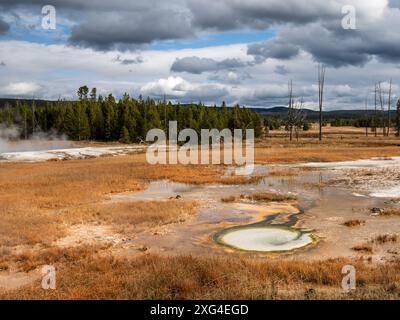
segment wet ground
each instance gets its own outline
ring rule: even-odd
[[[138,255],[148,252],[169,255],[194,255],[239,256],[261,259],[295,259],[308,261],[342,257],[362,257],[376,263],[397,259],[400,255],[400,247],[397,241],[380,244],[370,243],[373,238],[384,235],[399,235],[400,227],[400,216],[377,216],[371,214],[371,208],[381,208],[393,206],[399,206],[399,202],[391,201],[393,197],[400,198],[397,192],[400,170],[400,162],[397,157],[395,161],[382,160],[360,161],[341,163],[311,164],[284,166],[256,166],[255,175],[266,176],[256,183],[245,185],[213,185],[203,186],[175,183],[168,181],[152,181],[144,191],[111,195],[111,201],[117,202],[148,201],[196,201],[199,205],[198,214],[188,220],[173,224],[162,226],[129,236],[123,236],[115,233],[112,228],[99,225],[77,225],[72,228],[70,235],[54,244],[60,247],[69,247],[87,242],[106,243],[111,245],[113,253],[124,257]],[[40,275],[38,270],[28,273],[0,272],[0,287],[12,289],[37,280]],[[260,192],[268,192],[293,195],[297,200],[264,203],[250,200],[245,197]],[[278,252],[259,252],[272,244],[276,246],[284,246],[285,250]],[[355,252],[352,247],[367,244],[372,247],[373,252]],[[356,219],[364,221],[362,225],[350,228],[343,225],[344,222]],[[231,231],[245,231],[237,237],[221,239],[223,235],[229,235]],[[223,202],[223,198],[236,197],[235,202]],[[312,243],[302,236],[312,236]],[[284,175],[275,174],[281,170]]]
[[[201,186],[187,185],[165,181],[156,181],[151,183],[146,190],[142,192],[114,195],[111,201],[177,201],[198,201],[201,205],[199,213],[193,220],[180,224],[167,226],[153,233],[145,232],[136,236],[128,245],[137,248],[147,247],[151,252],[170,254],[188,254],[201,255],[205,254],[228,255],[232,254],[259,257],[297,258],[307,260],[340,257],[352,257],[365,255],[356,252],[350,248],[368,242],[376,236],[384,234],[397,234],[400,229],[400,217],[381,217],[371,216],[370,208],[387,206],[388,199],[361,195],[351,186],[339,186],[332,182],[339,176],[338,171],[318,166],[313,168],[291,168],[293,175],[284,177],[267,177],[255,184],[232,186]],[[259,227],[261,223],[264,228],[270,226],[291,228],[306,232],[310,232],[317,241],[311,246],[284,253],[263,253],[236,249],[217,242],[218,235],[230,229],[236,230],[253,225]],[[220,200],[231,196],[250,195],[259,192],[271,192],[296,195],[297,200],[283,203],[261,203],[248,201],[244,202],[225,203]],[[397,257],[398,244],[384,244],[379,246],[374,246],[374,251],[366,255],[378,262]],[[343,222],[355,219],[365,220],[365,224],[358,227],[350,228],[343,225]],[[255,174],[267,175],[268,171],[277,169],[264,166],[257,166]]]
[[[110,156],[125,155],[125,154],[141,152],[145,149],[144,146],[138,145],[121,146],[87,147],[74,147],[66,141],[65,142],[43,143],[33,144],[30,151],[14,151],[19,149],[18,143],[8,148],[13,151],[7,152],[2,152],[0,148],[0,162],[35,162],[55,160],[82,159],[105,156]]]

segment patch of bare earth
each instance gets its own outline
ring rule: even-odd
[[[80,225],[75,225],[69,228],[67,237],[62,238],[58,239],[54,244],[54,246],[65,248],[73,247],[84,244],[92,244],[101,243],[106,244],[115,245],[119,243],[124,239],[118,234],[113,231],[111,226],[90,224],[78,224]]]
[[[0,272],[0,291],[16,290],[22,287],[29,285],[38,281],[42,276],[39,270],[32,270],[34,271],[26,272],[1,271]]]
[[[385,167],[387,168],[359,168],[343,170],[337,170],[337,178],[336,178],[330,182],[336,185],[350,187],[356,189],[360,191],[368,192],[372,192],[375,190],[380,190],[397,186],[400,179],[400,168],[398,167],[391,168]]]

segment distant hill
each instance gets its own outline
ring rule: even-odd
[[[46,100],[20,99],[4,98],[0,98],[0,109],[8,106],[11,107],[15,106],[17,102],[17,101],[24,102],[30,104],[34,101],[37,106],[45,105],[48,101]]]
[[[284,106],[274,106],[276,107],[266,108],[258,108],[260,107],[251,108],[252,110],[264,115],[284,115],[288,113],[288,107]],[[308,114],[312,114],[314,113],[318,114],[319,113],[313,110],[304,108],[304,109],[301,110],[308,115]]]

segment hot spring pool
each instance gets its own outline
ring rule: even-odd
[[[289,251],[307,246],[315,241],[310,233],[303,233],[297,230],[287,228],[275,227],[248,227],[246,228],[228,230],[218,237],[218,243],[240,250],[262,252],[282,252]]]

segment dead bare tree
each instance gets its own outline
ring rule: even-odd
[[[304,120],[303,105],[303,99],[300,100],[300,102],[295,102],[293,95],[293,84],[291,79],[288,84],[288,113],[285,126],[289,133],[289,140],[292,141],[293,139],[293,133],[295,133],[296,139],[299,140],[299,130],[302,125]]]
[[[374,117],[373,122],[373,127],[375,135],[376,138],[377,136],[377,105],[377,83],[375,83],[374,93],[375,103]]]
[[[323,110],[323,97],[324,93],[325,75],[326,67],[319,63],[318,68],[318,90],[319,110],[319,141],[322,141],[322,136],[323,116],[322,112]]]
[[[396,121],[396,136],[400,137],[400,99],[398,99],[397,104]]]
[[[292,141],[293,137],[293,105],[293,84],[291,79],[288,84],[288,113],[286,127],[289,132],[289,140]]]
[[[385,127],[384,112],[384,107],[385,103],[384,98],[384,93],[381,85],[381,81],[380,83],[379,81],[377,91],[378,89],[378,94],[379,104],[381,108],[381,123],[383,136],[387,135],[386,134],[385,130],[386,126]]]
[[[365,100],[365,117],[364,115],[365,121],[365,133],[368,138],[368,92]]]
[[[392,78],[389,83],[388,100],[388,105],[387,122],[387,128],[386,135],[388,136],[390,135],[391,119],[391,114],[390,116],[391,108],[392,90]]]
[[[300,101],[295,103],[294,106],[293,110],[294,112],[294,126],[296,139],[298,142],[299,138],[299,132],[302,127],[306,117],[303,109],[304,103],[303,98],[301,98]]]
[[[166,95],[164,94],[163,104],[164,108],[164,127],[166,131],[167,129],[167,110]]]

